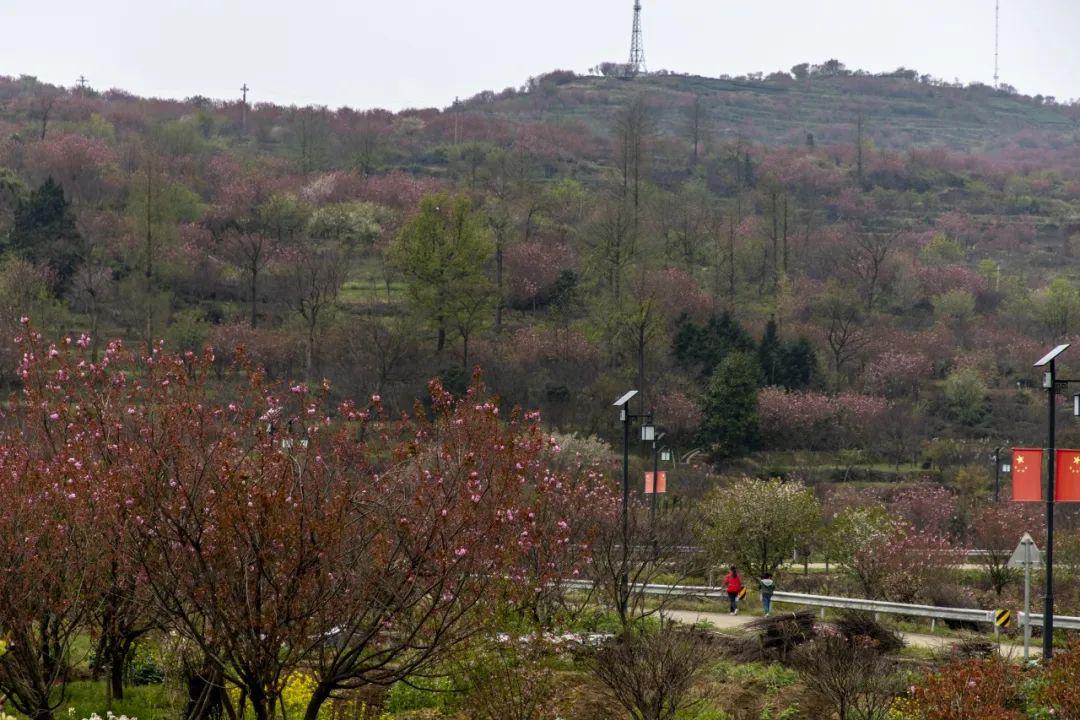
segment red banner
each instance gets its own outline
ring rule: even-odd
[[[1080,450],[1057,450],[1055,457],[1055,500],[1061,502],[1080,502]]]
[[[1013,448],[1012,473],[1013,501],[1022,502],[1038,502],[1043,500],[1042,485],[1042,465],[1043,449]]]
[[[656,490],[657,494],[666,494],[666,471],[659,471],[658,476],[658,481]],[[653,472],[645,472],[645,494],[649,495],[653,494]]]

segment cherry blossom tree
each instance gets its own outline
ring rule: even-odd
[[[768,445],[775,447],[797,447],[828,449],[851,445],[853,441],[864,442],[868,439],[870,430],[879,422],[890,406],[884,398],[852,392],[830,395],[815,391],[787,391],[769,386],[758,393],[758,415],[763,440]]]
[[[573,478],[549,468],[550,439],[540,431],[537,415],[506,415],[478,382],[459,400],[433,382],[431,408],[394,422],[381,418],[379,397],[363,408],[347,401],[328,413],[328,387],[312,393],[304,384],[279,389],[253,369],[234,376],[224,396],[208,384],[216,373],[214,353],[174,355],[157,348],[141,358],[114,340],[97,363],[86,359],[90,338],[49,346],[33,331],[27,333],[20,374],[26,390],[15,408],[23,435],[0,442],[0,484],[12,501],[0,513],[6,573],[0,579],[0,624],[13,642],[0,661],[0,686],[26,715],[47,720],[63,696],[73,638],[95,617],[114,667],[150,622],[172,629],[202,656],[189,680],[189,716],[206,717],[232,702],[221,683],[237,687],[258,720],[275,717],[286,678],[300,666],[308,669],[316,686],[306,715],[311,719],[334,693],[372,683],[385,685],[423,670],[489,626],[490,606],[510,599],[540,618],[553,606],[551,583],[584,571],[595,527],[590,509],[614,503],[605,483],[595,470]],[[153,610],[153,618],[135,611],[128,603]]]
[[[891,517],[882,505],[850,509],[834,519],[830,527],[830,556],[835,559],[842,572],[850,578],[864,597],[902,602],[910,602],[925,597],[926,591],[941,584],[948,570],[961,563],[962,555],[946,538],[928,531],[918,530],[902,519]]]
[[[17,710],[35,720],[51,720],[54,710],[64,702],[70,673],[72,646],[100,601],[101,562],[104,552],[102,537],[95,526],[95,510],[109,502],[108,496],[94,481],[93,468],[82,451],[95,440],[93,431],[80,423],[80,408],[70,403],[66,387],[70,373],[52,362],[63,350],[44,343],[39,333],[27,327],[20,341],[24,353],[17,373],[24,384],[23,394],[8,412],[9,429],[0,434],[0,492],[6,500],[0,508],[0,626],[7,640],[7,652],[0,656],[0,688]]]
[[[103,202],[114,196],[120,185],[116,158],[112,150],[101,140],[76,134],[54,134],[31,147],[28,160],[35,180],[41,182],[50,177],[59,182],[75,204]]]
[[[891,513],[903,519],[918,531],[925,531],[943,537],[953,536],[959,522],[959,504],[957,496],[941,485],[930,483],[921,483],[900,489],[892,498],[889,507]]]
[[[1031,533],[1037,544],[1043,544],[1045,537],[1045,517],[1039,504],[1003,502],[995,504],[988,504],[976,510],[969,527],[969,540],[972,547],[981,551],[977,559],[997,595],[1001,595],[1005,588],[1018,578],[1021,571],[1008,567],[1008,563],[1024,532]]]
[[[705,541],[712,556],[722,564],[736,564],[753,577],[775,572],[800,544],[805,543],[818,532],[821,511],[813,492],[800,482],[787,482],[777,479],[764,481],[744,478],[712,491],[702,502]]]
[[[887,350],[872,361],[864,372],[863,378],[869,391],[882,394],[887,398],[908,397],[918,398],[921,383],[930,379],[933,369],[932,361],[923,354],[891,350]]]
[[[372,684],[385,685],[421,671],[490,625],[484,608],[517,585],[535,603],[542,586],[573,566],[564,555],[572,548],[585,550],[573,542],[588,527],[560,517],[559,504],[548,505],[546,500],[560,498],[560,503],[588,497],[572,492],[545,468],[544,458],[548,440],[538,429],[535,416],[523,417],[517,412],[504,419],[498,406],[477,382],[459,402],[437,382],[432,382],[432,416],[419,413],[396,429],[400,440],[392,448],[392,461],[362,487],[362,504],[367,510],[353,527],[353,548],[346,565],[347,590],[326,606],[326,625],[335,629],[332,642],[321,643],[310,661],[317,681],[305,718],[315,720],[322,705],[336,691]]]

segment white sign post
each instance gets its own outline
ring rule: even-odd
[[[1032,567],[1042,567],[1042,561],[1041,554],[1030,534],[1025,532],[1007,565],[1011,568],[1023,568],[1025,573],[1024,608],[1023,633],[1024,641],[1024,659],[1025,663],[1029,662],[1031,631],[1030,608],[1031,573]]]

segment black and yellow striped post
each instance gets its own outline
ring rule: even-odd
[[[994,614],[995,635],[997,635],[1000,629],[1005,628],[1010,624],[1012,617],[1012,613],[1010,610],[1002,609],[997,609]]]

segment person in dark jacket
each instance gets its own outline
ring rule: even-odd
[[[738,615],[738,603],[739,595],[743,589],[742,580],[738,573],[736,566],[731,566],[730,570],[725,576],[724,581],[725,587],[729,600],[730,614],[734,615]]]
[[[763,613],[766,617],[770,615],[771,611],[771,607],[772,597],[775,590],[775,583],[770,573],[764,573],[759,582],[761,592]]]

